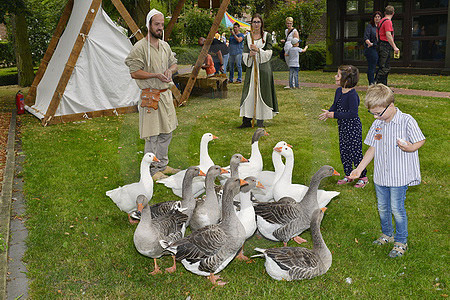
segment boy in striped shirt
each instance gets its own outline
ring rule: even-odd
[[[413,117],[400,111],[394,104],[394,95],[391,89],[382,84],[376,84],[368,87],[365,100],[365,104],[369,111],[376,119],[371,126],[364,142],[369,147],[357,168],[351,172],[349,178],[354,179],[359,178],[361,172],[365,169],[372,159],[374,159],[374,182],[382,231],[381,237],[374,241],[374,244],[381,245],[390,242],[394,242],[394,246],[388,255],[393,258],[402,256],[407,249],[407,240],[408,232],[406,211],[404,205],[408,186],[419,185],[421,180],[418,150],[425,142],[425,137]],[[392,221],[393,214],[395,222],[395,237]]]

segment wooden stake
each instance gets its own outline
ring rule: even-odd
[[[251,58],[253,58],[254,72],[254,112],[252,120],[252,128],[254,128],[254,124],[256,117],[256,109],[258,93],[258,73],[257,64],[256,55]],[[254,39],[253,32],[249,33],[251,34],[252,45],[254,45]]]
[[[187,101],[194,85],[202,64],[203,64],[215,33],[217,30],[227,8],[231,0],[223,0],[216,16],[214,20],[211,28],[201,52],[193,69],[187,84],[184,90],[181,98],[178,104],[179,106],[185,104]]]
[[[50,103],[45,116],[42,121],[43,126],[46,126],[48,124],[49,118],[53,117],[60,103],[63,94],[69,79],[72,73],[77,60],[84,44],[86,36],[88,36],[90,29],[101,4],[101,0],[93,0],[85,18],[84,22],[80,30],[80,33],[77,38],[71,53],[66,64],[63,72],[60,79]]]
[[[168,41],[171,33],[179,16],[184,5],[186,1],[187,0],[179,0],[172,15],[171,19],[167,26],[165,30],[164,36],[164,40],[167,41]]]
[[[129,28],[138,40],[142,39],[144,36],[128,12],[123,4],[120,0],[111,0],[111,1],[114,5],[122,17],[125,21]]]
[[[55,49],[64,30],[72,11],[73,7],[73,0],[69,0],[66,5],[57,26],[47,49],[42,59],[38,70],[36,74],[32,84],[25,99],[25,105],[31,106],[35,104],[36,95],[37,87],[42,79],[43,75],[44,75],[47,68],[48,64],[51,59]]]

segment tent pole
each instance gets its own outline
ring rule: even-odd
[[[51,40],[45,53],[42,59],[38,70],[33,81],[33,82],[25,99],[25,105],[31,106],[35,104],[37,86],[38,86],[47,68],[48,64],[52,57],[55,49],[64,30],[70,16],[73,8],[73,4],[74,0],[69,0],[66,5]]]
[[[171,19],[168,24],[165,30],[164,36],[164,40],[167,41],[168,41],[171,33],[179,16],[184,5],[186,1],[187,0],[179,0],[173,13]]]
[[[42,125],[45,126],[48,124],[53,117],[60,103],[61,98],[75,66],[77,60],[84,44],[86,36],[88,36],[90,29],[101,4],[102,0],[92,0],[91,6],[88,11],[73,48],[64,69],[46,113],[42,121]]]
[[[111,1],[114,5],[126,23],[129,28],[138,40],[141,40],[144,36],[137,25],[134,21],[131,16],[128,12],[123,4],[120,0],[111,0]]]
[[[213,39],[214,35],[218,29],[220,23],[229,4],[230,4],[230,0],[223,0],[218,11],[217,15],[216,15],[211,28],[201,52],[193,69],[189,78],[188,82],[178,103],[179,106],[184,105],[187,101],[192,90],[201,67],[206,57],[208,51]]]

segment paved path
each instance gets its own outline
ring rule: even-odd
[[[450,98],[450,92],[441,92],[435,91],[417,90],[413,89],[397,88],[393,87],[392,89],[395,94],[409,95],[416,96],[437,97],[446,98]],[[305,87],[314,87],[323,88],[336,89],[336,85],[334,84],[311,83],[300,82],[300,86]],[[279,85],[288,86],[289,84],[288,80],[275,80],[275,84]],[[358,91],[366,91],[368,86],[357,86],[356,89]]]

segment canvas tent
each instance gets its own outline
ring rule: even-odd
[[[74,0],[71,14],[64,31],[60,38],[55,50],[40,81],[36,87],[36,96],[34,104],[25,106],[27,110],[42,120],[47,116],[53,118],[83,114],[86,118],[91,112],[111,110],[115,113],[121,109],[135,110],[139,97],[140,92],[135,82],[131,77],[124,61],[133,45],[125,34],[125,30],[115,24],[102,9],[101,5],[97,5],[97,12],[92,6],[94,2],[83,0]],[[69,58],[74,50],[74,46],[80,35],[83,40],[81,51],[75,61],[72,72],[65,87],[62,91],[58,105],[53,115],[48,113],[53,98],[54,98],[61,80],[69,65]],[[81,32],[88,15],[96,13],[91,26],[86,35]]]

